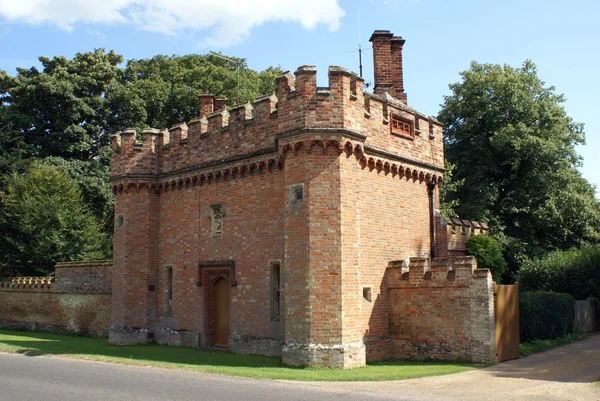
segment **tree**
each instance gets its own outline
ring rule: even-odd
[[[110,167],[94,159],[88,161],[72,160],[67,160],[57,157],[48,157],[43,160],[43,164],[57,167],[67,175],[72,181],[76,183],[84,201],[100,225],[101,230],[107,234],[112,235],[114,218],[114,196],[110,182]]]
[[[190,120],[199,114],[199,95],[203,93],[211,93],[215,95],[227,97],[230,105],[252,101],[263,95],[270,94],[275,90],[275,78],[282,74],[281,68],[270,67],[259,73],[248,68],[244,59],[233,59],[235,64],[215,56],[191,55],[171,57],[160,55],[150,59],[130,60],[124,70],[120,71],[118,79],[108,94],[111,112],[111,129],[115,131],[127,127],[146,127],[167,128],[177,123]],[[238,89],[238,78],[237,65],[239,65],[239,92]]]
[[[118,64],[124,60],[120,55],[100,49],[93,52],[77,53],[73,59],[62,57],[39,57],[42,67],[41,71],[34,67],[28,69],[18,68],[17,77],[11,77],[3,71],[0,75],[0,96],[3,101],[3,117],[23,140],[31,146],[31,156],[39,157],[58,156],[67,159],[89,160],[95,157],[107,156],[103,150],[108,145],[109,139],[106,131],[108,114],[106,94],[118,74]]]
[[[539,79],[534,63],[526,60],[520,68],[472,62],[470,69],[461,73],[462,81],[449,86],[453,94],[445,98],[439,118],[445,125],[445,143],[447,161],[455,165],[454,180],[465,180],[459,190],[449,194],[449,200],[458,200],[456,211],[463,218],[489,222],[497,238],[503,242],[512,275],[522,260],[552,251],[600,241],[600,204],[594,197],[594,189],[580,174],[577,169],[581,161],[575,149],[575,145],[584,144],[583,124],[574,122],[567,114],[563,106],[565,98]]]
[[[106,235],[102,233],[95,218],[82,200],[82,195],[75,182],[69,178],[61,168],[35,162],[24,175],[13,174],[8,181],[6,194],[3,199],[0,211],[0,242],[4,257],[0,259],[0,275],[15,274],[27,275],[38,274],[52,274],[55,262],[105,258],[110,253]]]
[[[200,112],[198,94],[206,92],[228,97],[230,105],[236,102],[238,79],[236,65],[214,56],[191,55],[183,56],[156,56],[150,59],[128,61],[126,68],[122,68],[123,57],[113,52],[99,49],[92,52],[78,53],[71,59],[64,57],[39,57],[42,68],[18,68],[16,77],[0,70],[0,191],[6,191],[7,182],[14,182],[14,174],[23,175],[32,163],[55,166],[76,184],[86,206],[97,219],[110,244],[113,225],[113,197],[109,181],[110,135],[127,127],[143,128],[148,127],[167,128],[178,122],[189,120]],[[260,72],[249,69],[244,59],[234,59],[240,67],[239,102],[245,102],[275,91],[275,77],[282,74],[281,69],[272,67]],[[9,254],[17,244],[27,243],[24,231],[19,231],[18,213],[0,224],[0,237],[15,239],[13,244],[0,244],[0,266],[6,269],[14,260],[24,272],[24,255],[20,252],[17,261]]]
[[[498,283],[500,283],[502,274],[503,274],[506,268],[506,262],[502,253],[502,248],[499,242],[492,237],[485,235],[475,235],[468,239],[466,246],[466,251],[468,255],[471,255],[476,257],[479,268],[488,269],[491,271],[493,279]]]
[[[456,167],[455,165],[449,163],[445,159],[445,167],[446,171],[444,174],[444,180],[440,188],[440,213],[443,217],[450,218],[457,218],[459,217],[455,210],[458,206],[459,202],[457,198],[452,196],[460,189],[464,182],[464,179],[458,180],[453,179],[453,174]]]

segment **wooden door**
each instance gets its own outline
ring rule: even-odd
[[[213,345],[220,347],[228,347],[229,333],[229,290],[230,284],[228,280],[222,276],[213,283],[213,316],[214,320],[213,327]]]
[[[519,326],[519,289],[518,284],[512,285],[494,285],[495,328],[496,352],[498,362],[519,358],[520,331]]]

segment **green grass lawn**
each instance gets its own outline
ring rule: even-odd
[[[309,381],[360,381],[397,380],[455,373],[485,366],[486,365],[452,362],[446,362],[390,360],[370,363],[366,367],[348,370],[293,368],[283,366],[280,358],[250,355],[242,355],[221,351],[210,351],[202,349],[164,346],[155,344],[131,346],[122,346],[110,345],[106,338],[95,338],[35,332],[0,331],[0,351],[25,354],[30,356],[45,355],[59,355],[72,358],[168,368],[177,368],[212,373],[258,378]]]
[[[520,356],[527,356],[536,353],[546,351],[553,348],[560,346],[569,344],[576,341],[582,340],[586,336],[579,334],[568,334],[566,336],[554,339],[542,340],[534,340],[520,344]]]

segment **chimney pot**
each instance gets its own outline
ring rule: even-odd
[[[201,94],[200,97],[200,116],[207,116],[213,113],[214,111],[214,104],[215,96],[210,94]]]

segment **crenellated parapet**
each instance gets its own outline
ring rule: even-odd
[[[489,269],[479,269],[473,256],[452,259],[444,258],[435,259],[430,263],[426,258],[410,258],[407,268],[400,265],[389,267],[386,272],[388,285],[391,347],[391,355],[397,358],[461,360],[488,363],[495,362],[495,335],[493,281]]]
[[[47,291],[52,290],[54,281],[54,277],[13,277],[0,282],[0,289],[5,290],[38,291]]]
[[[195,172],[189,178],[193,183],[195,175],[197,180],[232,173],[241,159],[248,159],[247,168],[252,169],[253,164],[282,165],[288,150],[317,146],[326,149],[336,140],[339,151],[347,151],[346,142],[353,141],[352,154],[358,148],[362,154],[359,160],[365,168],[421,181],[443,174],[442,126],[438,121],[422,114],[386,93],[378,95],[363,92],[363,79],[341,67],[332,66],[328,70],[328,87],[317,87],[317,69],[312,66],[301,66],[292,74],[288,72],[276,80],[276,93],[229,109],[225,108],[224,99],[206,94],[200,97],[200,115],[192,120],[175,125],[168,129],[146,129],[138,135],[134,129],[127,129],[113,136],[112,179],[117,190],[125,189],[129,186],[155,188],[178,185],[180,178],[184,184],[186,177],[177,178],[175,183],[167,177]],[[243,162],[236,169],[242,169]],[[215,168],[218,163],[224,167]]]
[[[466,246],[469,239],[476,235],[488,235],[489,228],[487,223],[456,218],[445,218],[438,214],[436,217],[436,232],[438,256],[445,257],[460,257],[466,255]]]
[[[476,259],[472,256],[466,256],[454,258],[435,258],[431,262],[426,258],[411,257],[407,265],[391,266],[388,269],[389,288],[397,288],[421,286],[428,286],[467,285],[470,281],[477,279],[491,279],[491,272],[487,269],[478,269]]]

